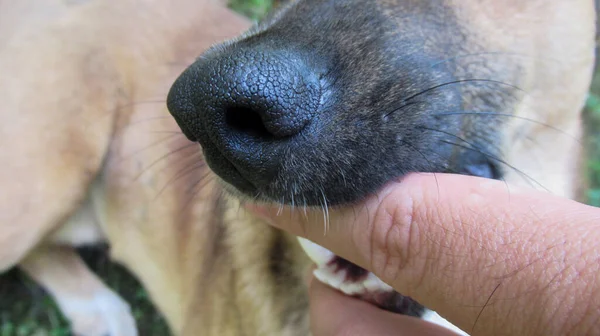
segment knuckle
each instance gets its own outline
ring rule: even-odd
[[[370,237],[371,249],[371,261],[374,273],[388,283],[395,283],[399,278],[404,276],[409,267],[413,273],[414,257],[420,253],[420,231],[416,220],[417,216],[415,202],[412,196],[401,192],[393,192],[386,196],[379,205],[375,214],[372,225],[372,232]]]

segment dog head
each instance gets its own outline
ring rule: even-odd
[[[390,180],[412,172],[446,172],[501,178],[509,170],[516,169],[506,158],[505,146],[510,138],[507,125],[517,114],[529,91],[539,90],[531,80],[536,65],[542,64],[537,47],[552,22],[526,23],[518,15],[531,16],[535,8],[517,1],[498,3],[493,1],[423,0],[370,1],[352,0],[299,0],[274,14],[240,38],[212,48],[187,69],[173,85],[168,98],[169,109],[188,138],[201,144],[207,161],[212,170],[224,180],[229,190],[262,201],[301,205],[346,204],[360,200]],[[551,87],[559,79],[547,76]],[[548,14],[537,8],[540,17]]]

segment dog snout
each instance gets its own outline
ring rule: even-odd
[[[283,151],[293,143],[297,143],[301,133],[311,123],[320,104],[321,92],[319,74],[314,71],[302,57],[292,52],[255,47],[223,49],[207,53],[186,70],[175,83],[170,91],[167,103],[170,111],[188,138],[201,144],[208,164],[223,179],[244,191],[260,188],[270,183],[277,173]]]

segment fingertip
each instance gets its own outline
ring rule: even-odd
[[[357,324],[361,317],[356,315],[358,311],[355,304],[356,299],[348,297],[324,284],[317,280],[312,280],[309,285],[310,316],[311,324],[311,331],[314,336],[329,335],[341,335],[347,326]]]

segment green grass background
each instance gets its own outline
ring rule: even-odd
[[[589,183],[589,188],[587,191],[587,202],[592,205],[600,207],[600,66],[596,71],[595,77],[592,83],[591,91],[587,103],[587,107],[584,114],[584,120],[586,131],[585,143],[587,151],[587,160],[586,171]]]
[[[42,289],[21,273],[14,270],[0,276],[0,336],[41,336],[45,335],[54,336],[69,336],[68,324],[61,315],[53,302]],[[168,330],[163,320],[150,303],[146,294],[137,281],[130,276],[123,268],[110,262],[105,256],[104,249],[82,249],[82,254],[92,269],[104,279],[106,283],[130,303],[142,336],[168,336]],[[597,76],[593,84],[584,117],[587,133],[585,143],[588,150],[587,173],[590,187],[587,191],[588,203],[600,207],[600,135],[598,131],[600,127],[600,76]],[[253,19],[259,19],[274,6],[274,0],[230,0],[231,7]]]

